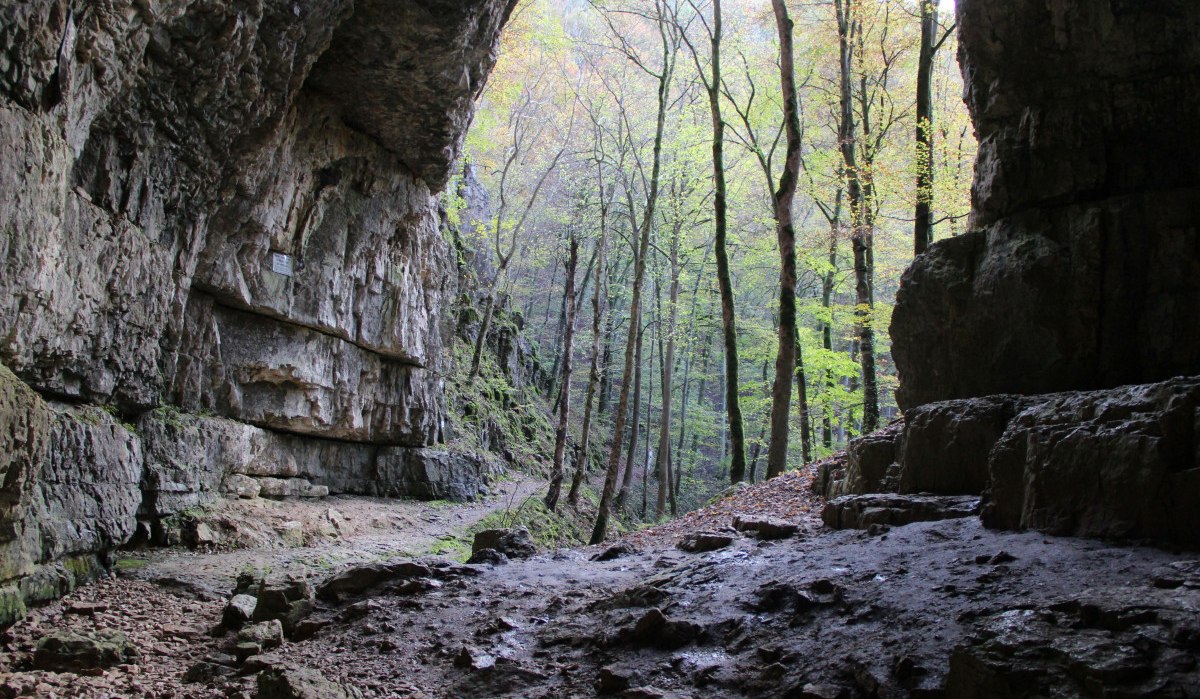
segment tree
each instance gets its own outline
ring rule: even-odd
[[[554,172],[570,141],[574,118],[574,108],[563,144],[537,179],[532,191],[529,195],[518,219],[514,222],[507,221],[510,193],[507,186],[513,167],[532,145],[543,136],[539,123],[534,119],[533,109],[537,84],[524,90],[519,107],[512,112],[509,121],[511,143],[499,179],[499,206],[494,220],[493,242],[497,263],[496,271],[491,280],[485,302],[486,308],[476,340],[468,381],[473,382],[479,374],[482,352],[495,310],[497,291],[507,269],[520,247],[521,237],[527,220],[548,177]]]
[[[659,39],[660,59],[657,69],[643,60],[640,55],[616,29],[609,14],[600,10],[621,45],[621,52],[657,81],[657,101],[656,128],[653,142],[651,167],[640,228],[637,232],[639,239],[630,307],[630,320],[626,343],[623,376],[616,409],[613,432],[604,484],[590,543],[597,544],[605,539],[620,463],[621,445],[629,399],[631,377],[640,318],[642,285],[645,275],[645,263],[650,241],[650,232],[655,220],[662,161],[662,146],[676,56],[680,41],[678,32],[669,20],[670,15],[665,0],[655,0],[652,20],[656,26]]]
[[[779,295],[778,347],[772,396],[770,441],[768,446],[767,477],[772,478],[786,470],[792,374],[795,368],[796,331],[796,270],[795,233],[792,208],[799,174],[801,147],[801,133],[794,64],[793,23],[788,14],[785,0],[772,0],[779,38],[780,71],[786,138],[786,155],[778,187],[773,196],[780,261]]]
[[[551,512],[556,509],[561,490],[563,475],[563,466],[569,414],[571,379],[571,358],[576,310],[575,277],[578,260],[578,239],[573,226],[569,230],[568,253],[565,269],[566,280],[565,284],[566,310],[561,379],[557,404],[557,421],[551,478],[548,491],[544,500],[546,506]]]
[[[602,318],[602,307],[601,300],[605,291],[605,255],[608,237],[608,214],[616,188],[607,184],[604,175],[604,138],[599,118],[595,118],[595,112],[589,112],[593,117],[594,135],[593,160],[596,170],[597,187],[600,192],[599,232],[595,254],[596,260],[592,302],[592,337],[588,383],[585,395],[584,416],[581,431],[581,439],[576,459],[575,470],[568,496],[569,505],[577,506],[579,494],[586,471],[592,423],[592,408],[600,377],[599,352]]]
[[[920,18],[921,30],[916,95],[916,188],[917,192],[914,222],[914,255],[920,255],[932,244],[934,235],[933,207],[934,201],[934,139],[933,84],[934,60],[935,54],[954,30],[956,23],[945,30],[940,38],[936,38],[939,28],[937,0],[921,0]]]
[[[855,124],[853,81],[854,41],[860,30],[859,22],[854,10],[859,0],[834,0],[839,40],[840,131],[839,138],[846,180],[852,228],[851,238],[854,262],[856,303],[855,312],[859,333],[859,350],[862,373],[863,395],[863,433],[873,431],[878,425],[879,411],[872,312],[873,302],[871,267],[873,234],[869,220],[870,208],[864,192],[863,173],[856,156],[857,128]]]
[[[723,24],[721,0],[713,0],[711,25],[706,21],[699,9],[689,0],[708,36],[710,46],[708,72],[704,70],[699,53],[685,32],[680,32],[688,46],[701,82],[707,95],[712,127],[712,164],[714,188],[714,221],[715,229],[714,250],[717,266],[717,275],[721,304],[722,334],[725,362],[725,401],[730,443],[730,481],[735,484],[743,480],[746,466],[744,428],[740,399],[740,391],[735,300],[731,282],[727,240],[728,229],[726,168],[724,156],[725,124],[722,114],[721,95],[722,88],[721,51]]]

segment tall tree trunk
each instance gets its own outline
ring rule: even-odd
[[[601,383],[598,401],[598,412],[601,416],[607,413],[611,402],[612,384],[612,349],[617,340],[617,315],[620,309],[620,298],[613,295],[610,289],[614,286],[610,283],[605,286],[610,290],[607,296],[609,310],[605,320],[604,341],[602,359],[600,363],[601,377]],[[624,259],[624,271],[617,280],[617,287],[623,286],[628,278],[630,262]],[[613,269],[609,273],[610,281],[614,278],[617,266],[614,259]]]
[[[553,304],[552,303],[556,286],[559,262],[559,258],[555,256],[553,261],[552,272],[549,285],[546,290],[546,300],[543,320],[537,338],[539,347],[545,347],[545,334],[549,326],[549,318]],[[531,293],[530,297],[532,300],[533,296]]]
[[[766,421],[760,423],[760,428],[750,461],[749,470],[749,479],[751,483],[755,482],[757,467],[761,452],[761,449],[766,432]],[[763,360],[761,381],[765,385],[768,377],[769,361]]]
[[[635,355],[634,382],[632,405],[632,414],[630,418],[630,434],[625,459],[625,467],[620,488],[615,503],[614,510],[619,512],[624,509],[631,486],[639,435],[641,428],[641,397],[643,381],[642,376],[644,329],[640,329],[637,336]],[[653,399],[653,383],[651,383],[651,390],[646,409],[647,421],[649,420],[650,405]],[[649,430],[647,426],[646,431],[648,445]]]
[[[564,470],[563,466],[568,426],[572,367],[571,358],[576,310],[575,275],[578,259],[578,241],[573,229],[569,238],[567,259],[565,269],[565,287],[564,296],[566,303],[560,389],[557,408],[558,413],[553,460],[549,489],[544,500],[545,506],[552,512],[556,510],[561,491]]]
[[[800,423],[802,454],[802,460],[804,464],[810,463],[812,459],[812,438],[811,423],[807,390],[807,380],[803,357],[803,348],[797,335],[796,344],[796,370],[797,398],[800,417]]]
[[[721,93],[722,84],[721,67],[722,15],[721,0],[714,0],[712,30],[710,36],[710,63],[711,77],[704,82],[709,101],[712,128],[712,160],[714,180],[714,210],[715,232],[714,250],[716,255],[718,284],[721,301],[722,333],[725,367],[725,401],[731,452],[730,481],[736,483],[743,480],[746,466],[745,453],[744,424],[739,399],[739,366],[734,298],[727,247],[727,191],[724,158],[724,122],[721,110]]]
[[[693,289],[692,301],[687,332],[685,336],[688,340],[687,351],[682,352],[683,357],[684,373],[681,391],[680,422],[677,446],[674,452],[678,457],[677,461],[681,462],[684,451],[687,415],[690,392],[690,378],[692,365],[694,357],[694,346],[691,340],[694,336],[697,314],[700,284],[707,266],[707,250],[705,257],[696,276],[696,282]]]
[[[645,425],[646,437],[643,454],[641,459],[642,471],[641,506],[640,517],[644,522],[647,518],[648,504],[649,470],[650,456],[650,441],[649,437],[654,393],[654,353],[650,352],[650,368],[648,373],[651,378],[649,382],[645,411]],[[632,476],[632,470],[635,466],[634,457],[635,450],[631,448],[628,455],[626,479],[627,483]],[[640,377],[641,359],[640,352],[642,348],[639,345],[639,387],[640,385]]]
[[[921,255],[933,241],[933,224],[932,215],[934,196],[933,190],[934,178],[933,155],[934,138],[933,121],[932,81],[936,35],[938,24],[938,0],[921,0],[921,35],[918,62],[916,96],[916,161],[917,171],[916,184],[917,192],[914,222],[914,255]]]
[[[798,98],[795,81],[793,38],[793,23],[788,14],[785,0],[772,0],[780,43],[780,69],[787,144],[786,157],[778,188],[774,194],[777,236],[781,263],[779,282],[780,294],[778,339],[779,343],[772,394],[771,423],[771,436],[768,449],[767,478],[783,474],[787,463],[791,384],[795,363],[796,316],[795,299],[796,273],[795,236],[792,207],[799,174],[801,139]]]
[[[873,431],[878,424],[878,394],[875,369],[874,348],[874,332],[872,324],[871,256],[870,206],[865,197],[861,173],[856,156],[857,131],[854,119],[852,69],[854,36],[859,29],[853,13],[853,0],[834,0],[838,23],[840,60],[839,80],[840,94],[840,111],[839,138],[845,172],[852,225],[852,242],[855,276],[856,303],[855,316],[859,331],[860,358],[864,399],[863,416],[863,433]]]
[[[589,376],[585,399],[581,441],[576,459],[575,471],[568,494],[568,503],[573,506],[577,506],[581,486],[586,474],[590,439],[593,403],[599,379],[599,348],[602,320],[601,299],[604,289],[605,250],[607,243],[607,221],[608,201],[601,196],[600,234],[594,255],[596,260],[594,285],[592,300],[592,342],[591,346]]]
[[[503,269],[499,268],[496,273],[490,286],[488,294],[485,299],[486,307],[476,339],[474,348],[471,368],[469,374],[468,381],[472,383],[480,371],[483,350],[492,320],[495,306],[497,302],[496,291],[499,279]]]
[[[547,389],[547,394],[554,394],[557,388],[560,375],[560,366],[563,358],[562,345],[568,308],[568,300],[565,291],[561,299],[560,312],[553,343],[554,359],[551,366],[549,385]]]
[[[662,160],[662,149],[673,67],[673,49],[663,34],[662,72],[659,76],[656,131],[653,144],[651,173],[641,227],[630,306],[630,325],[627,337],[622,385],[619,394],[612,443],[609,453],[605,481],[592,534],[589,543],[595,545],[604,541],[620,467],[621,441],[629,398],[630,380],[633,367],[635,345],[640,324],[642,287],[645,275],[645,264],[649,249],[650,233],[655,221]],[[660,31],[665,18],[659,17]]]
[[[573,301],[577,305],[572,312],[569,308],[569,302],[566,292],[564,291],[560,320],[553,346],[557,349],[551,371],[551,381],[548,392],[552,394],[557,390],[559,379],[567,374],[559,370],[566,353],[570,351],[570,336],[567,332],[566,327],[569,313],[578,314],[578,300]],[[577,291],[576,298],[586,296],[589,278],[596,259],[596,253],[595,249],[584,272],[582,285]]]
[[[832,296],[834,284],[834,272],[837,262],[837,238],[840,221],[840,203],[841,193],[839,189],[835,217],[831,220],[830,241],[828,255],[829,267],[822,280],[822,305],[825,310],[826,318],[822,328],[822,345],[828,356],[832,354]],[[827,368],[825,372],[824,387],[826,403],[822,413],[822,444],[827,449],[832,449],[832,432],[831,399],[835,383],[832,370]]]
[[[659,488],[656,515],[661,518],[667,495],[673,496],[673,480],[670,476],[669,458],[671,449],[670,442],[670,431],[672,423],[673,372],[675,361],[676,330],[680,268],[679,261],[680,231],[681,223],[677,218],[673,227],[670,254],[671,280],[667,313],[667,327],[660,335],[660,348],[662,342],[661,335],[666,334],[665,356],[661,358],[661,402],[660,427],[656,463],[659,476]],[[661,308],[659,319],[661,324]]]
[[[702,348],[700,360],[700,377],[697,389],[697,400],[703,402],[706,398],[707,384],[711,349],[713,340],[711,332],[707,330],[702,340]]]

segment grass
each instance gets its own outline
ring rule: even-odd
[[[149,563],[148,559],[136,558],[131,557],[129,558],[118,558],[113,567],[118,571],[134,571],[146,567]]]
[[[429,555],[442,556],[447,556],[458,561],[464,561],[470,557],[471,553],[471,542],[458,535],[450,534],[441,537],[430,546],[427,552]]]
[[[474,533],[487,529],[519,527],[527,528],[538,546],[545,550],[577,546],[588,542],[594,522],[595,510],[598,503],[598,495],[586,484],[581,491],[580,508],[575,508],[565,502],[565,493],[554,513],[547,509],[542,499],[541,493],[528,497],[517,505],[493,513],[485,517],[467,531],[473,538]],[[611,533],[618,533],[621,525],[617,517],[610,519]]]

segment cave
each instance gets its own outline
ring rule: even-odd
[[[1200,560],[1200,84],[1200,6],[1189,0],[957,0],[959,59],[979,146],[968,232],[937,242],[903,273],[890,329],[903,418],[821,463],[812,483],[824,528],[734,518],[731,529],[688,533],[686,544],[529,553],[516,541],[509,566],[387,558],[329,571],[310,564],[308,578],[223,577],[168,567],[134,591],[177,587],[195,625],[158,628],[175,645],[137,658],[109,636],[93,645],[118,682],[75,687],[88,696],[153,696],[128,668],[172,661],[174,696],[724,696],[875,697],[1200,696]],[[368,516],[388,517],[386,497],[465,502],[488,486],[495,464],[446,449],[455,299],[477,293],[439,197],[459,173],[462,143],[516,0],[168,0],[0,0],[0,629],[0,696],[72,696],[75,668],[54,665],[54,634],[38,639],[26,620],[40,609],[92,623],[110,610],[89,591],[113,584],[122,547],[204,545],[218,535],[189,514],[227,499],[318,499],[331,493],[376,499]],[[489,347],[497,363],[538,383],[515,316]],[[278,625],[274,654],[258,639],[196,630],[252,622]],[[133,627],[153,624],[157,597],[148,594]],[[338,530],[343,515],[327,509],[320,525]]]

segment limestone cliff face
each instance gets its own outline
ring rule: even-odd
[[[29,575],[34,564],[94,553],[128,537],[140,496],[111,498],[89,487],[61,512],[81,535],[58,546],[22,527],[51,468],[176,495],[149,503],[152,511],[211,492],[223,466],[159,458],[163,432],[143,415],[162,404],[217,415],[258,433],[281,454],[315,462],[312,471],[357,461],[313,456],[338,449],[365,453],[361,470],[342,479],[368,492],[387,491],[375,467],[376,451],[425,447],[442,441],[445,428],[444,373],[453,320],[444,312],[458,291],[453,257],[440,232],[436,193],[443,187],[490,66],[511,0],[163,0],[0,0],[0,362],[8,369],[2,446],[26,466],[0,471],[0,550],[19,544],[28,565],[0,570],[0,583]],[[114,427],[114,445],[71,436],[101,429],[75,414],[94,408],[53,408],[46,400],[105,405],[138,428]],[[77,466],[46,461],[68,444],[86,443]],[[20,412],[41,417],[34,441],[21,437]],[[222,434],[226,424],[206,417],[196,439]]]
[[[1200,160],[1200,5],[1189,0],[1091,2],[1087,0],[959,0],[960,59],[967,83],[967,99],[981,144],[973,192],[973,232],[941,242],[916,260],[902,280],[892,324],[893,352],[901,380],[897,401],[905,409],[933,401],[1000,393],[1039,393],[1147,382],[1200,370]]]

